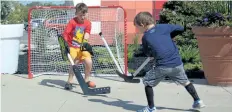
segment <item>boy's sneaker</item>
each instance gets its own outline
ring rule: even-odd
[[[68,90],[72,90],[73,88],[71,83],[66,83],[64,89]]]
[[[139,112],[156,112],[156,107],[154,107],[151,109],[150,110],[149,106],[146,107],[141,110],[136,111]]]
[[[206,106],[203,102],[202,100],[197,100],[199,101],[194,101],[194,102],[192,106],[194,109],[198,109],[203,108]]]

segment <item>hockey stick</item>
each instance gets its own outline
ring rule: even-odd
[[[153,57],[149,57],[141,64],[143,65],[139,65],[141,66],[131,75],[133,76],[125,76],[127,75],[120,73],[122,72],[116,71],[117,74],[127,82],[131,81],[129,80],[135,80],[132,78],[136,77],[137,74],[147,65],[150,61],[154,59]]]
[[[62,36],[58,36],[58,40],[61,48],[61,52],[62,52],[67,55],[68,59],[70,62],[72,66],[74,74],[75,74],[77,81],[78,81],[81,88],[85,96],[86,95],[91,95],[102,94],[106,94],[110,93],[110,87],[92,88],[94,89],[88,88],[88,86],[85,81],[78,67],[78,66],[75,65],[73,60],[72,59],[70,53],[69,55],[69,51],[67,47],[67,43],[65,41]]]
[[[114,62],[117,68],[116,73],[117,74],[124,79],[124,81],[132,83],[140,83],[140,79],[133,79],[133,78],[129,80],[126,80],[130,78],[123,78],[126,77],[134,77],[132,76],[126,76],[122,69],[119,65],[114,56],[107,43],[103,35],[102,36],[102,32],[99,33],[99,34],[103,41],[105,45],[105,46],[110,54],[110,55]]]

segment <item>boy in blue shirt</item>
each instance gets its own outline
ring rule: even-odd
[[[183,27],[178,25],[164,24],[157,24],[155,25],[152,15],[148,12],[139,12],[134,19],[134,24],[139,31],[143,33],[144,33],[142,40],[142,52],[147,55],[145,56],[150,56],[154,57],[156,62],[155,67],[148,71],[144,77],[143,79],[143,83],[145,86],[145,91],[147,99],[148,105],[148,106],[137,112],[155,112],[156,110],[153,97],[154,95],[152,86],[153,87],[157,86],[159,82],[163,80],[166,76],[170,78],[170,79],[179,83],[185,87],[188,92],[193,98],[194,102],[192,106],[195,109],[197,109],[205,107],[204,103],[203,102],[199,97],[193,85],[188,79],[185,73],[183,66],[182,60],[179,54],[178,48],[174,42],[171,37],[171,33],[173,32],[180,31],[184,31]],[[139,54],[135,53],[134,56],[137,57],[141,54]]]

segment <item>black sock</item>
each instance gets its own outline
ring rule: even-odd
[[[153,108],[154,106],[154,100],[153,96],[154,98],[153,88],[150,86],[146,86],[145,89],[147,100],[149,107],[149,108]]]
[[[186,89],[193,98],[195,102],[196,101],[200,99],[201,98],[199,98],[194,86],[193,85],[191,82],[190,84],[189,84],[186,86],[185,87]]]

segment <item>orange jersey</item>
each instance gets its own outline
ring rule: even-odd
[[[83,37],[84,39],[84,34],[87,33],[91,34],[90,33],[91,29],[91,23],[90,21],[85,19],[84,22],[85,23],[78,23],[78,21],[74,18],[70,20],[65,29],[63,33],[64,39],[69,43],[67,44],[71,47],[79,48],[81,43],[82,43]]]

